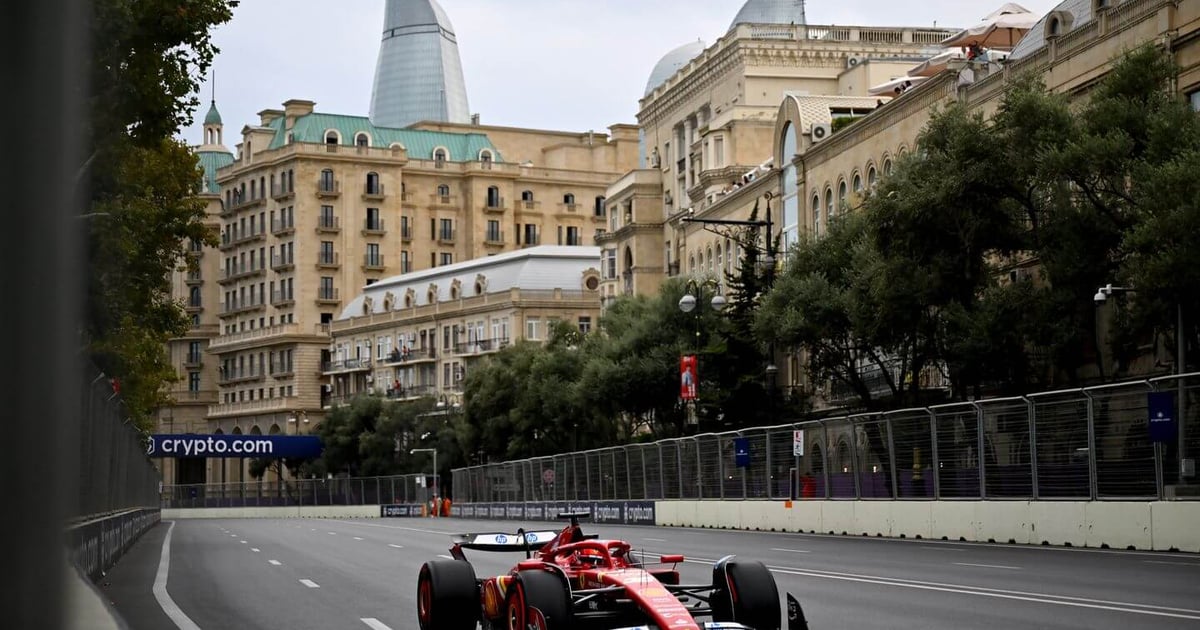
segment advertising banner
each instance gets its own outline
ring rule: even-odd
[[[651,525],[655,525],[655,501],[573,501],[565,502],[510,503],[452,505],[451,516],[492,520],[522,521],[557,521],[557,514],[586,512],[591,515],[591,521],[597,523]]]
[[[423,516],[422,510],[423,506],[419,504],[396,504],[392,505],[381,505],[381,518],[395,518],[418,517]],[[454,513],[454,506],[452,506],[452,516]]]
[[[151,436],[147,451],[149,457],[168,458],[187,458],[191,457],[214,458],[315,458],[321,455],[323,446],[319,436],[243,435],[157,434]]]
[[[1147,394],[1148,400],[1148,419],[1149,435],[1151,443],[1172,443],[1178,440],[1178,431],[1175,419],[1175,398],[1173,392],[1152,392]]]
[[[680,398],[685,401],[695,400],[698,394],[697,387],[698,380],[697,359],[696,355],[683,355],[680,361],[680,377],[681,381],[680,390]]]

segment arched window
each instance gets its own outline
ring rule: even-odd
[[[370,140],[366,133],[359,132],[355,137],[355,145],[358,147],[368,147],[370,143]]]
[[[867,183],[868,189],[873,190],[877,183],[877,173],[875,168],[873,165],[868,168]]]
[[[724,259],[722,247],[719,242],[716,247],[716,269],[719,273],[724,271]]]
[[[433,157],[434,161],[439,163],[445,162],[448,158],[448,154],[447,149],[440,147],[434,149],[433,153]]]
[[[852,183],[852,189],[854,193],[859,193],[862,189],[862,183],[861,174],[857,171],[853,174]]]
[[[819,194],[815,194],[812,200],[811,213],[812,211],[812,229],[814,234],[819,233],[821,210],[821,202]]]
[[[486,149],[482,149],[479,153],[479,161],[489,163],[493,161],[493,154],[490,150]]]
[[[827,187],[825,191],[825,214],[827,225],[830,218],[834,216],[835,212],[833,189]]]
[[[713,251],[710,245],[706,250],[707,270],[710,274],[714,271],[714,260]]]
[[[437,194],[441,197],[449,197],[450,193],[450,189],[448,185],[442,184],[437,187]]]
[[[328,130],[325,135],[325,143],[328,145],[336,145],[340,143],[340,138],[338,134],[335,130]]]
[[[839,181],[838,190],[838,203],[842,210],[847,203],[847,184],[844,179]]]
[[[572,206],[575,204],[575,196],[571,193],[566,193],[563,198],[563,202],[565,205]]]
[[[534,200],[534,196],[533,192],[529,190],[522,191],[522,201],[528,202],[532,202]]]
[[[694,274],[696,267],[696,262],[694,254],[689,255],[689,263],[688,267],[689,273]]]
[[[892,173],[892,162],[890,158],[885,160],[883,166],[883,172],[885,176],[890,176]]]

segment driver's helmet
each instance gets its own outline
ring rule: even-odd
[[[604,555],[599,549],[585,548],[577,551],[575,555],[578,562],[589,565],[595,566],[601,564],[604,559]]]

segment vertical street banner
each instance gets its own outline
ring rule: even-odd
[[[1175,418],[1175,398],[1173,392],[1152,392],[1147,394],[1148,412],[1148,425],[1150,441],[1154,443],[1171,443],[1176,441],[1178,436]]]
[[[697,357],[694,355],[683,355],[680,361],[680,398],[685,401],[691,401],[697,399],[697,382],[698,378],[697,367]]]

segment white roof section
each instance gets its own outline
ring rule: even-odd
[[[1071,16],[1070,31],[1079,28],[1093,19],[1092,10],[1092,0],[1065,0],[1041,18],[1012,49],[1009,59],[1015,61],[1032,54],[1045,47],[1045,29],[1046,23],[1051,14],[1057,12],[1065,12]],[[1064,27],[1064,32],[1068,32]]]
[[[668,52],[655,65],[647,82],[644,97],[648,95],[665,82],[681,68],[705,51],[706,45],[701,39],[683,45]]]
[[[747,0],[733,20],[730,26],[730,30],[741,24],[775,24],[802,25],[806,24],[805,0]]]
[[[552,245],[527,248],[431,269],[389,277],[364,288],[362,293],[348,303],[337,319],[344,320],[364,315],[364,304],[370,297],[372,313],[384,313],[385,300],[390,292],[393,299],[392,310],[404,310],[404,297],[411,289],[414,294],[413,307],[429,305],[429,288],[436,286],[438,302],[451,300],[451,287],[457,279],[461,287],[459,297],[470,297],[476,295],[475,287],[477,280],[482,280],[484,285],[483,293],[490,294],[516,288],[526,290],[583,290],[583,274],[590,269],[599,269],[601,262],[601,248],[591,246],[563,246]]]
[[[853,109],[872,110],[878,107],[880,101],[887,102],[892,99],[885,96],[860,97],[856,96],[820,96],[808,95],[789,91],[784,93],[784,97],[795,101],[800,114],[805,132],[811,131],[811,124],[831,124],[833,120],[832,109]]]

